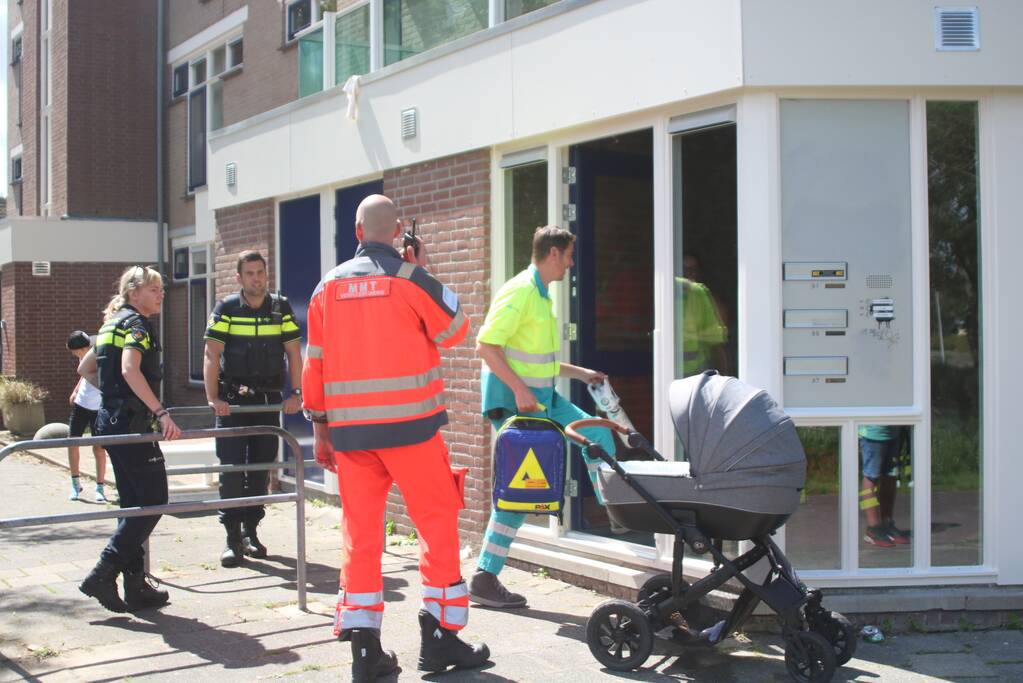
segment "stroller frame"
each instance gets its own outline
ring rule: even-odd
[[[674,531],[674,547],[670,582],[665,574],[654,576],[640,589],[638,603],[612,600],[597,607],[591,617],[591,623],[601,609],[613,604],[619,609],[631,604],[645,619],[651,632],[674,626],[674,641],[684,646],[714,646],[738,630],[762,600],[778,615],[786,648],[786,666],[794,679],[800,681],[829,681],[836,668],[851,658],[856,646],[856,634],[846,617],[822,607],[822,593],[804,585],[784,554],[771,537],[774,531],[749,539],[755,546],[732,561],[724,555],[720,542],[710,538],[698,528],[696,511],[668,510],[596,443],[590,442],[577,431],[581,428],[597,426],[606,427],[625,435],[629,447],[643,451],[654,460],[665,461],[642,434],[628,430],[614,422],[599,417],[572,422],[565,430],[567,436],[588,448],[590,455],[608,464]],[[694,632],[683,615],[703,598],[733,578],[742,583],[743,589],[725,620],[701,631]],[[698,555],[710,553],[714,560],[714,570],[690,586],[684,579],[683,566],[687,544]],[[628,670],[640,667],[652,650],[652,636],[649,648],[635,642],[628,648],[636,653],[619,663],[601,658],[591,640],[591,652],[610,669]],[[754,581],[743,573],[765,557],[770,567],[762,584]],[[589,641],[591,628],[588,623],[587,634]]]

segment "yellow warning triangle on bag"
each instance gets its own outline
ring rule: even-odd
[[[550,489],[550,486],[532,448],[530,448],[527,453],[522,463],[516,472],[508,488],[517,489]]]

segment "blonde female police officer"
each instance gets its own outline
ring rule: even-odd
[[[122,273],[117,293],[108,304],[95,349],[102,403],[97,420],[97,436],[153,432],[156,424],[166,440],[177,438],[181,432],[157,397],[161,380],[160,349],[148,317],[160,312],[164,296],[162,275],[153,268],[134,266]],[[161,518],[156,516],[121,518],[97,564],[80,585],[83,593],[98,600],[108,610],[118,612],[164,606],[168,600],[167,592],[154,588],[144,570],[143,545]],[[115,474],[121,508],[167,504],[168,487],[163,454],[157,442],[106,446]],[[117,574],[123,574],[124,600],[120,597],[116,583]]]

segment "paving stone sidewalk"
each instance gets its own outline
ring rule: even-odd
[[[0,681],[257,681],[262,680],[315,681],[348,680],[349,648],[333,641],[331,628],[337,585],[340,510],[316,503],[307,505],[309,612],[297,610],[294,553],[295,514],[293,505],[272,506],[260,531],[272,556],[234,569],[221,568],[218,560],[224,537],[215,517],[190,515],[162,519],[151,540],[153,571],[171,592],[172,603],[162,610],[115,616],[78,592],[77,584],[93,564],[113,526],[113,521],[0,530]],[[417,622],[419,583],[414,542],[393,538],[384,557],[386,612],[384,623],[384,646],[395,649],[405,669],[396,680],[583,682],[602,681],[788,681],[779,638],[759,634],[729,640],[717,649],[655,652],[643,670],[622,675],[601,669],[584,644],[587,615],[604,596],[509,567],[501,576],[511,589],[529,596],[530,608],[509,612],[473,608],[465,638],[489,643],[494,663],[484,670],[422,676],[415,669],[419,638]],[[1023,680],[1023,634],[1017,631],[897,635],[876,646],[861,642],[857,657],[838,671],[835,681]],[[24,453],[0,462],[0,518],[88,510],[95,503],[66,501],[67,472]],[[472,557],[465,557],[464,574],[472,571]]]

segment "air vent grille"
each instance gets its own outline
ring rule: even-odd
[[[51,277],[51,263],[47,261],[32,261],[32,275],[38,277]]]
[[[935,11],[935,48],[939,51],[979,51],[979,30],[978,9],[974,7],[944,8],[937,7]]]
[[[414,107],[401,111],[401,135],[402,139],[410,139],[416,137],[418,132],[417,117],[417,111]]]
[[[891,275],[887,274],[871,274],[866,277],[866,285],[868,288],[879,289],[890,289],[893,285],[893,279]]]
[[[237,164],[234,162],[230,162],[226,164],[226,183],[227,187],[235,187],[237,182]]]

